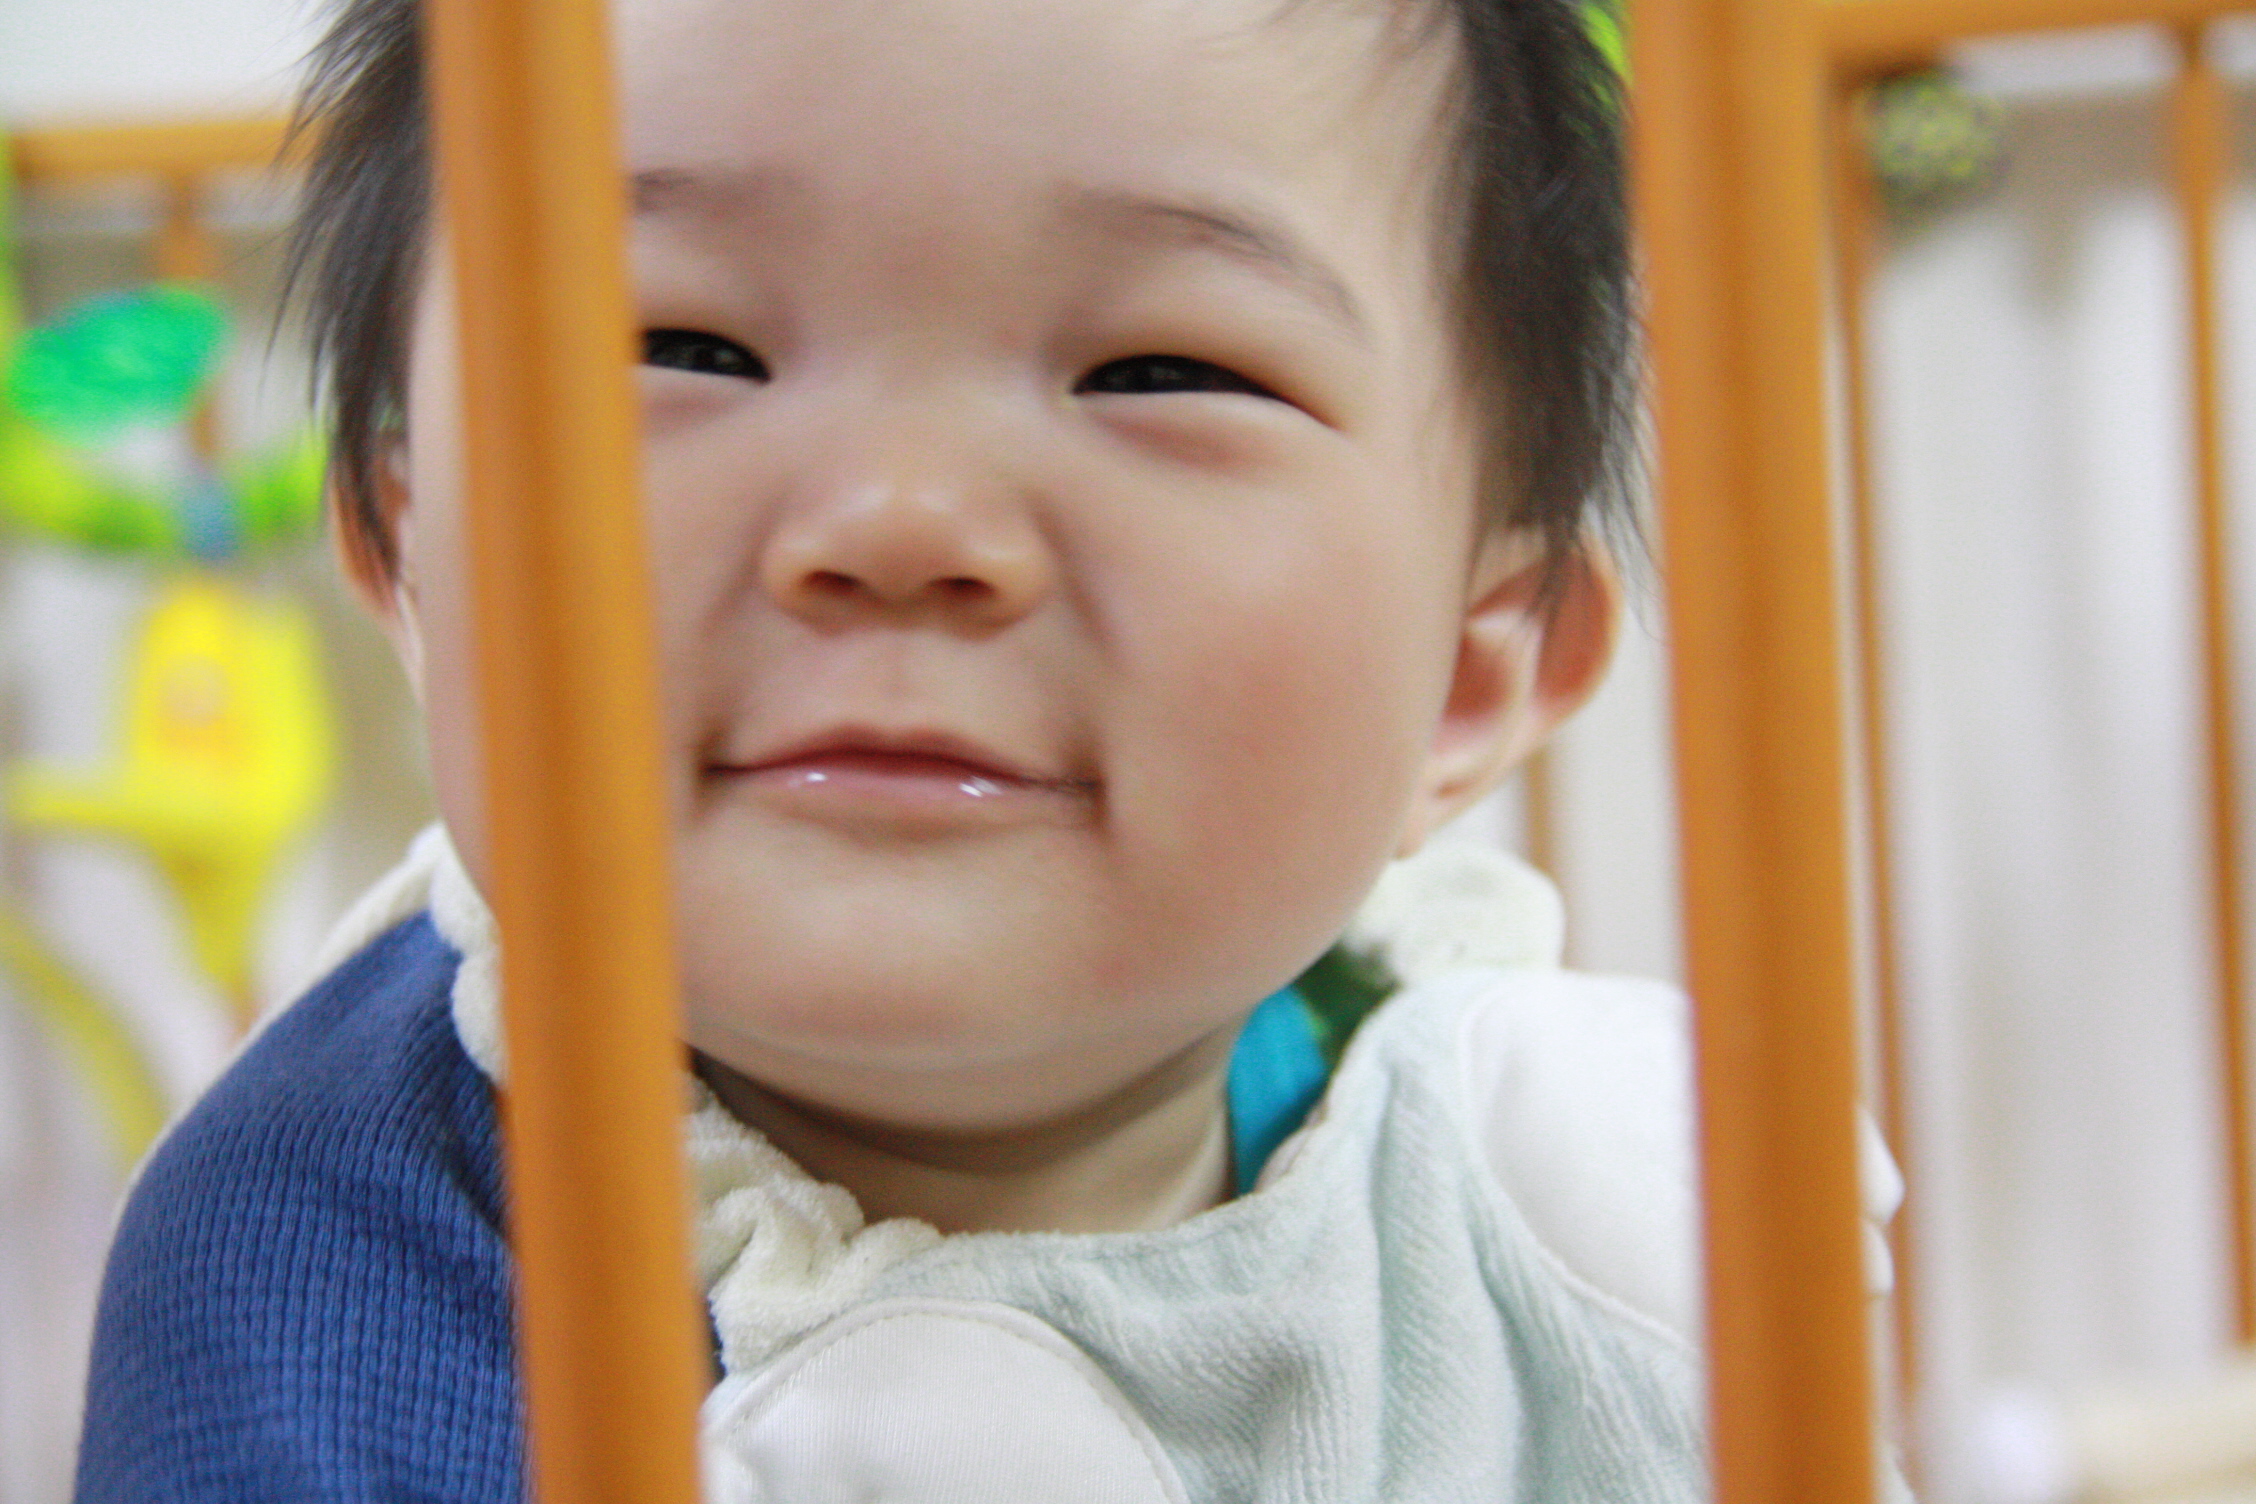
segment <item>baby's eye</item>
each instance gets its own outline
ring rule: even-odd
[[[770,380],[770,373],[760,357],[744,346],[721,336],[697,330],[662,328],[644,332],[642,363],[654,367],[762,382]]]
[[[1273,391],[1220,365],[1194,358],[1170,355],[1140,355],[1106,362],[1085,375],[1075,389],[1076,393],[1112,394],[1237,393],[1281,401]]]

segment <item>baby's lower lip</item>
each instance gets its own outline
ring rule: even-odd
[[[1048,824],[1080,818],[1090,803],[1091,786],[1078,781],[1028,779],[943,756],[870,751],[840,751],[811,754],[775,763],[714,769],[715,773],[783,811],[822,822],[935,830],[1040,821]]]

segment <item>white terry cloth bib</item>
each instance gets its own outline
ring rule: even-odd
[[[1389,959],[1409,985],[1363,1026],[1310,1125],[1277,1152],[1256,1192],[1167,1229],[1120,1235],[976,1234],[949,1236],[907,1219],[865,1225],[850,1192],[815,1181],[691,1080],[685,1134],[696,1199],[695,1253],[722,1344],[724,1375],[702,1411],[710,1504],[1049,1504],[1187,1504],[1191,1501],[1693,1501],[1707,1497],[1698,1358],[1683,1337],[1695,1278],[1681,1001],[1670,989],[1531,968],[1556,952],[1554,897],[1467,946],[1412,937],[1445,974],[1422,980],[1408,945]],[[502,1076],[493,922],[442,836],[431,833],[353,928],[382,927],[426,900],[441,931],[464,955],[453,1006],[464,1048],[498,1082]],[[1499,896],[1549,894],[1526,868],[1483,874],[1484,854],[1436,869],[1455,902],[1493,880]],[[1537,1106],[1549,1144],[1520,1141]],[[1550,1120],[1560,1101],[1582,1104],[1573,1122]],[[1561,1051],[1559,1030],[1599,1046]]]
[[[852,1305],[797,1339],[733,1328],[722,1288],[714,1291],[729,1370],[703,1410],[712,1503],[1034,1504],[1038,1501],[1463,1501],[1586,1504],[1701,1500],[1707,1495],[1697,1359],[1682,1339],[1566,1270],[1498,1189],[1463,1075],[1469,1037],[1512,974],[1474,971],[1400,995],[1364,1026],[1314,1122],[1252,1194],[1163,1231],[1113,1235],[971,1234],[938,1239],[875,1270]]]

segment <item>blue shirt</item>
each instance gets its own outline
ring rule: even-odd
[[[524,1496],[499,1139],[490,1086],[456,1041],[448,1002],[457,956],[422,915],[382,935],[277,1020],[167,1137],[147,1164],[122,1216],[101,1295],[78,1472],[80,1504],[158,1504],[162,1501],[517,1501]]]
[[[502,1161],[491,1085],[458,1043],[449,1002],[458,956],[423,914],[381,935],[275,1021],[165,1139],[143,1170],[120,1222],[101,1296],[78,1469],[79,1504],[161,1504],[165,1501],[518,1502],[524,1493]],[[1240,1189],[1321,1094],[1327,1071],[1305,1008],[1288,988],[1258,1009],[1231,1064],[1230,1090]]]

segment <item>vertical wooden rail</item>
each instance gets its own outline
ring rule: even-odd
[[[694,1423],[706,1362],[688,1274],[686,1190],[678,1143],[681,1087],[647,581],[638,511],[623,203],[602,0],[439,0],[428,8],[441,189],[459,309],[470,535],[474,560],[492,899],[501,925],[509,1073],[505,1105],[533,1486],[548,1504],[690,1504],[697,1492]]]
[[[11,350],[21,331],[22,317],[17,215],[17,179],[22,173],[17,146],[0,126],[0,351]]]
[[[2235,1329],[2240,1343],[2256,1343],[2256,1211],[2252,1207],[2246,960],[2241,932],[2245,914],[2232,664],[2228,488],[2216,237],[2226,174],[2229,122],[2223,83],[2208,55],[2200,24],[2179,31],[2183,54],[2171,101],[2170,136],[2186,268],[2195,476],[2199,542],[2200,604],[2207,743],[2218,1036],[2225,1124]]]
[[[209,283],[216,279],[219,259],[216,244],[202,212],[205,183],[201,173],[186,168],[167,175],[162,182],[162,208],[153,248],[154,269],[158,278],[167,282]],[[197,454],[208,462],[217,458],[221,444],[214,400],[206,394],[189,419],[191,442]],[[254,997],[241,996],[230,999],[238,1022],[256,1017],[257,1005]]]
[[[1847,523],[1864,818],[1874,1048],[1881,1130],[1908,1182],[1913,1176],[1897,937],[1886,670],[1872,452],[1867,309],[1880,212],[1862,125],[1862,81],[1835,77],[1830,92],[1832,214],[1845,440],[1845,518]],[[1918,1387],[1916,1207],[1908,1197],[1888,1228],[1896,1282],[1890,1307],[1896,1396],[1906,1414]]]
[[[1633,34],[1635,180],[1648,277],[1683,828],[1688,971],[1695,999],[1702,1113],[1711,1395],[1720,1504],[1848,1504],[1873,1497],[1875,1461],[1854,1126],[1857,1069],[1840,642],[1827,482],[1824,332],[1824,72],[1811,0],[1639,0]]]
[[[167,281],[208,282],[214,278],[218,259],[215,245],[202,214],[203,182],[200,174],[186,170],[166,176],[162,184],[162,209],[153,251],[153,261],[157,277]]]
[[[1529,863],[1556,881],[1564,883],[1565,875],[1559,868],[1562,855],[1559,834],[1555,749],[1548,747],[1539,750],[1522,765],[1521,780],[1525,856]]]

